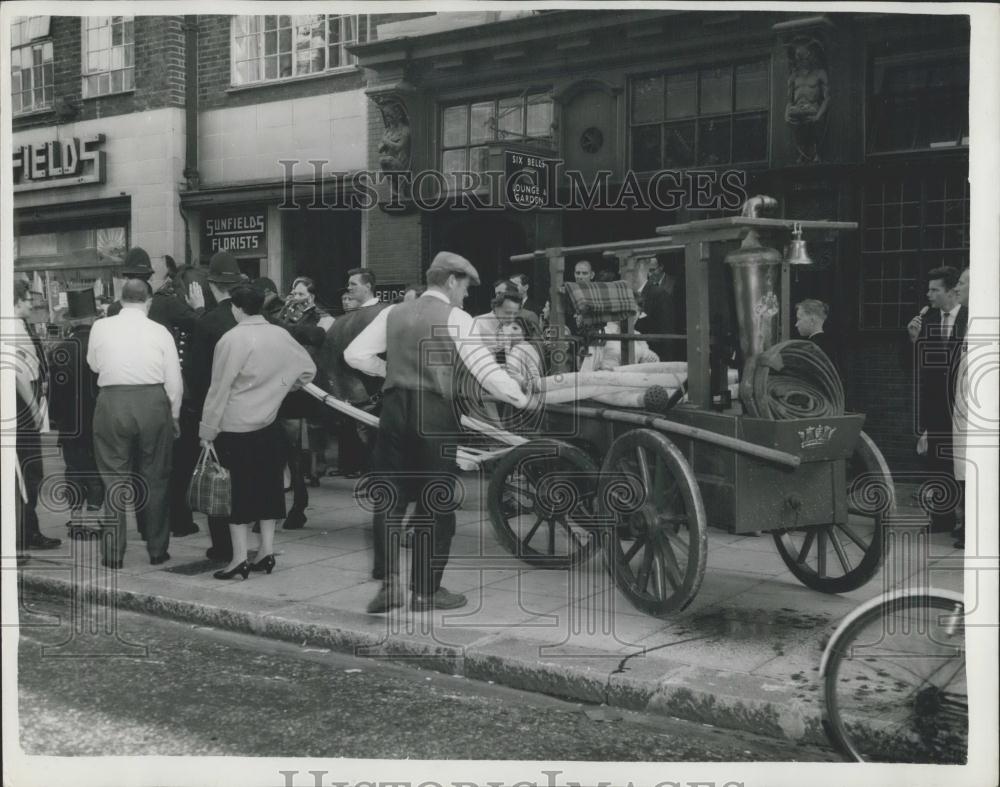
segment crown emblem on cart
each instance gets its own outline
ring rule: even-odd
[[[800,447],[804,449],[821,446],[827,444],[830,440],[837,428],[825,425],[807,427],[803,430],[798,432],[801,442]]]

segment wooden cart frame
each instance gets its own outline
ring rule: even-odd
[[[853,590],[873,578],[883,559],[883,527],[894,506],[894,485],[884,457],[862,429],[864,416],[857,414],[778,421],[747,417],[737,408],[714,412],[709,361],[709,263],[713,244],[741,239],[750,229],[780,241],[796,227],[810,233],[856,229],[856,223],[770,219],[741,216],[659,228],[656,238],[582,246],[551,248],[511,258],[516,263],[547,264],[550,281],[550,322],[555,328],[556,358],[566,358],[567,338],[560,291],[567,255],[604,253],[618,257],[623,279],[635,277],[643,261],[662,251],[684,249],[686,272],[688,401],[663,414],[604,407],[548,405],[540,434],[502,455],[491,476],[488,497],[491,522],[500,541],[513,555],[534,566],[567,569],[602,551],[608,571],[633,606],[658,616],[684,609],[694,598],[705,574],[708,524],[735,533],[769,532],[789,571],[808,587],[831,594]],[[789,265],[782,263],[781,339],[790,334]],[[621,339],[635,338],[632,323]]]

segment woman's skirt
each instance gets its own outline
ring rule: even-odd
[[[257,520],[280,519],[286,516],[283,472],[286,461],[286,442],[276,421],[262,429],[246,433],[228,432],[219,433],[214,443],[221,464],[229,470],[231,476],[232,502],[231,522],[239,524],[251,523]]]

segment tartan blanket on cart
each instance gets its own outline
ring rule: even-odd
[[[630,286],[624,281],[596,282],[584,284],[566,283],[566,292],[580,322],[584,325],[591,326],[613,321],[624,324],[625,319],[636,314],[638,310],[638,306]]]

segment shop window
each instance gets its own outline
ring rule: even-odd
[[[374,37],[367,15],[269,15],[265,16],[235,16],[232,20],[232,59],[231,80],[233,85],[243,85],[273,81],[354,67],[357,59],[346,50],[348,46],[370,40]]]
[[[88,98],[134,90],[134,24],[132,16],[111,16],[107,17],[84,17],[82,21],[82,96]]]
[[[52,108],[54,79],[53,74],[53,43],[49,38],[50,17],[46,16],[16,17],[11,26],[11,58],[12,114],[17,115]]]
[[[870,69],[869,102],[867,140],[869,153],[881,153],[968,146],[969,126],[969,59],[967,50],[948,52],[923,52],[918,55],[895,55],[875,58]]]
[[[661,73],[632,79],[630,83],[630,160],[632,169],[643,172],[665,169],[767,161],[768,154],[769,61],[760,61],[680,72]]]
[[[441,167],[445,175],[461,172],[482,172],[488,167],[488,145],[512,141],[550,143],[552,139],[553,108],[551,97],[546,94],[530,94],[449,106],[443,109],[441,117]]]
[[[964,174],[894,177],[870,184],[865,189],[862,228],[861,328],[866,329],[900,329],[907,323],[925,301],[927,270],[943,265],[951,265],[960,269],[969,263],[969,193],[967,180]]]

